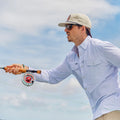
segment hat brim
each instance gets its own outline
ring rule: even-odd
[[[63,27],[64,27],[68,24],[78,24],[74,22],[72,22],[68,21],[70,22],[59,23],[58,26]]]

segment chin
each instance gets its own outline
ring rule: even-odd
[[[68,37],[67,36],[68,42],[72,42],[72,40]]]
[[[68,40],[68,42],[73,42],[70,40]]]
[[[69,42],[72,42],[72,40],[68,39]]]

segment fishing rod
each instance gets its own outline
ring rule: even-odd
[[[41,70],[29,70],[23,69],[19,69],[19,72],[24,73],[28,72],[41,74]],[[7,70],[7,67],[0,67],[0,69]]]
[[[19,69],[19,72],[24,73],[23,76],[22,83],[26,86],[32,86],[35,80],[35,78],[34,74],[31,73],[36,73],[41,74],[41,70],[29,70],[23,69]],[[7,70],[7,67],[0,67],[0,69]]]

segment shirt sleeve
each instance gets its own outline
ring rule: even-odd
[[[62,64],[55,68],[50,70],[41,70],[41,74],[37,74],[37,73],[34,74],[36,79],[36,81],[40,82],[44,82],[52,84],[55,84],[61,81],[67,77],[72,73],[67,61],[67,56],[66,58]]]
[[[105,42],[101,45],[101,49],[102,53],[106,59],[106,60],[112,64],[117,67],[120,67],[120,48],[116,47],[116,46],[109,42]]]

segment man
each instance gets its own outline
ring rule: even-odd
[[[52,84],[58,83],[70,75],[73,74],[77,79],[85,91],[87,95],[92,109],[93,115],[93,119],[98,120],[120,120],[120,90],[118,82],[119,78],[118,77],[118,69],[120,66],[120,49],[108,42],[104,42],[100,40],[92,38],[90,31],[91,27],[91,22],[87,15],[81,14],[71,14],[65,23],[60,23],[59,26],[64,27],[65,27],[65,31],[69,42],[73,42],[75,45],[68,55],[66,57],[64,61],[61,65],[54,69],[50,70],[41,70],[41,74],[35,74],[37,81],[42,82],[46,82]],[[24,69],[30,69],[26,66],[23,66],[18,64],[14,64],[6,67],[6,72],[9,72],[14,74],[18,74],[22,73],[19,70],[24,67]]]

